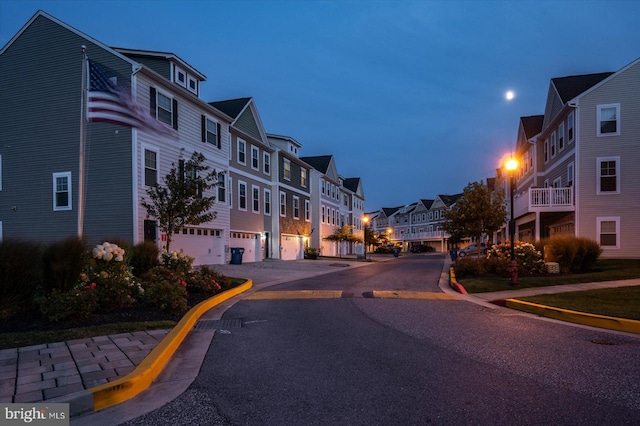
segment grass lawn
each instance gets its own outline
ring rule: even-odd
[[[593,282],[622,280],[640,278],[640,260],[621,259],[604,259],[598,261],[592,271],[586,273],[576,274],[566,274],[548,275],[536,277],[520,277],[517,289]],[[508,290],[513,290],[508,284],[508,279],[503,277],[491,276],[485,277],[467,277],[456,280],[470,293],[477,293]]]
[[[640,320],[640,286],[591,290],[525,297],[516,299],[544,305],[589,313],[636,320]],[[640,278],[640,260],[603,259],[598,261],[591,272],[579,274],[570,274],[548,275],[537,277],[520,277],[517,289],[593,282],[622,280]],[[508,284],[507,277],[471,277],[458,280],[469,293],[477,293],[508,290],[514,290]]]
[[[599,289],[547,295],[542,295],[520,298],[518,300],[566,309],[595,314],[636,320],[640,320],[640,286],[639,286],[605,289]]]

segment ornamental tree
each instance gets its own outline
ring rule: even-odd
[[[354,235],[353,232],[354,227],[351,225],[344,225],[339,228],[332,234],[323,238],[327,240],[338,242],[338,247],[339,257],[341,257],[341,242],[351,242],[358,243],[362,242],[362,239]]]
[[[450,210],[445,211],[445,221],[443,224],[443,230],[453,236],[458,237],[470,237],[479,242],[483,234],[489,235],[498,230],[506,222],[506,208],[504,200],[504,194],[501,192],[492,192],[482,181],[470,183],[465,187],[461,196]],[[480,254],[480,245],[478,242],[478,258]]]
[[[142,199],[142,206],[146,209],[148,217],[156,219],[160,230],[166,234],[166,250],[169,251],[173,235],[188,225],[196,225],[214,220],[217,212],[211,210],[215,201],[216,196],[204,196],[207,192],[218,185],[217,172],[204,164],[206,159],[202,153],[194,152],[188,161],[179,160],[178,165],[173,163],[170,171],[164,178],[164,185],[156,184],[146,190],[150,200]]]

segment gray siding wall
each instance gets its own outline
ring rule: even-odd
[[[89,56],[125,77],[130,74],[130,65],[78,35],[40,15],[0,57],[0,112],[3,118],[0,128],[0,153],[3,163],[3,188],[0,192],[0,214],[5,238],[21,238],[49,242],[77,234],[79,147],[80,143],[82,54],[80,45],[86,45]],[[108,238],[130,238],[132,234],[131,205],[131,133],[129,129],[102,123],[87,123],[87,144],[85,230],[85,238],[91,243]],[[72,172],[72,211],[53,211],[53,183],[52,174],[58,172]]]
[[[602,256],[609,257],[640,258],[640,95],[640,62],[635,65],[620,73],[603,85],[592,91],[580,99],[579,118],[579,191],[578,234],[598,241],[598,231],[596,227],[598,217],[620,217],[620,249],[606,249]],[[617,157],[620,156],[620,194],[597,195],[597,173],[596,158],[601,157]],[[597,105],[620,103],[620,135],[600,137],[596,136],[597,116]]]
[[[235,124],[237,128],[259,140],[261,140],[261,135],[257,125],[256,120],[250,108],[247,108],[243,113],[237,120]]]

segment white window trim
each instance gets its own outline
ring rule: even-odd
[[[615,103],[613,104],[609,104],[597,105],[596,133],[598,137],[619,136],[621,132],[621,124],[620,103]],[[601,133],[601,115],[602,109],[606,108],[616,108],[616,132],[612,133]]]
[[[170,94],[161,90],[156,88],[156,110],[155,112],[156,116],[155,118],[168,126],[173,127],[174,116],[175,112],[173,108],[174,101],[174,97]],[[161,109],[166,110],[163,108],[161,108],[159,100],[160,95],[161,95],[169,99],[170,103],[170,117],[169,124],[161,120],[158,112],[160,108]]]
[[[301,186],[306,188],[308,184],[308,172],[305,168],[301,168]]]
[[[567,169],[567,185],[570,186],[574,186],[575,182],[575,165],[573,162],[568,164]]]
[[[233,201],[232,203],[233,197],[233,187],[232,183],[233,181],[231,177],[229,175],[227,182],[227,196],[229,208],[233,208]]]
[[[544,162],[545,164],[549,162],[550,157],[549,146],[549,141],[548,139],[544,141],[543,152],[543,156]]]
[[[291,163],[289,159],[284,158],[283,161],[283,178],[288,181],[291,181]],[[288,177],[287,175],[287,170],[289,175]]]
[[[598,195],[611,195],[620,194],[621,171],[620,160],[620,156],[615,156],[611,157],[596,157],[596,186],[597,184],[596,193]],[[616,161],[616,191],[601,191],[601,163],[605,161]]]
[[[239,164],[246,165],[247,151],[247,143],[243,139],[237,138],[237,161]],[[240,147],[241,145],[244,146],[244,160],[240,162],[240,156],[241,152]]]
[[[187,86],[186,86],[188,90],[197,95],[198,93],[198,81],[194,78],[191,76],[187,74]],[[194,88],[191,87],[191,82],[194,82]]]
[[[620,232],[620,217],[596,217],[596,232],[598,244],[604,249],[620,249],[620,241],[621,237]],[[616,237],[616,246],[603,246],[601,243],[601,226],[602,222],[607,222],[612,220],[616,225],[616,229],[615,233]]]
[[[159,168],[160,160],[160,153],[159,149],[150,145],[143,144],[141,147],[142,149],[142,177],[143,187],[147,188],[151,187],[146,184],[146,158],[145,151],[150,151],[155,152],[156,156],[156,182],[159,183],[160,181],[159,171],[160,167]]]
[[[310,202],[309,200],[305,199],[304,206],[305,210],[304,212],[305,216],[305,220],[306,222],[310,222],[311,219]]]
[[[238,210],[243,211],[247,211],[248,197],[248,187],[246,182],[238,180],[238,201],[237,206],[238,204]],[[244,209],[241,205],[241,189],[240,191],[241,186],[244,186],[245,190],[245,206]]]
[[[72,177],[71,172],[60,172],[58,173],[53,173],[52,178],[53,176],[53,188],[52,186],[53,194],[53,211],[67,211],[72,210]],[[61,207],[56,205],[56,197],[57,191],[56,182],[57,178],[61,178],[66,176],[68,185],[68,206],[63,206]]]
[[[251,145],[251,169],[259,171],[260,169],[260,153],[259,148],[253,145]],[[257,166],[254,167],[253,161],[254,159],[253,155],[255,151],[256,154],[257,152],[256,162],[257,160]]]
[[[255,213],[260,213],[260,187],[255,185],[252,185],[252,194],[251,198],[252,202],[252,212]],[[255,207],[255,203],[257,201],[258,208],[256,211]],[[257,199],[258,200],[254,199],[254,194],[256,194],[257,192]]]
[[[573,142],[575,139],[575,115],[573,111],[568,115],[567,122],[567,139],[566,144]],[[572,134],[571,135],[569,129],[573,130]]]
[[[557,136],[556,131],[553,131],[550,136],[550,146],[551,150],[550,154],[550,158],[555,158],[555,157],[557,153]]]
[[[281,191],[279,194],[279,215],[282,217],[286,217],[286,193]],[[283,211],[283,205],[284,207],[284,214]]]
[[[221,135],[218,135],[218,126],[219,122],[205,115],[205,135],[206,143],[215,147],[218,148],[218,141],[220,140],[220,149],[222,145],[221,140]],[[208,135],[209,133],[209,123],[213,123],[213,126],[216,132],[210,132],[214,134],[214,142],[209,141]],[[221,132],[221,126],[220,129]]]
[[[293,217],[296,219],[300,219],[300,199],[299,197],[294,195],[292,198],[293,198],[292,203],[293,213]],[[296,213],[296,205],[297,207],[297,216]]]
[[[558,151],[561,151],[565,149],[566,143],[565,133],[564,122],[563,122],[559,124],[557,132],[558,132],[557,140],[558,144]],[[562,146],[560,143],[562,140]]]
[[[263,156],[263,173],[266,175],[270,175],[271,167],[271,163],[270,158],[271,160],[270,154],[264,151]]]
[[[271,196],[271,192],[270,189],[264,189],[263,194],[264,192],[264,203],[263,208],[265,217],[266,216],[271,216],[272,204]]]

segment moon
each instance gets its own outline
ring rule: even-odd
[[[510,101],[514,99],[515,97],[515,92],[511,90],[508,90],[505,94],[505,99],[508,101]]]

